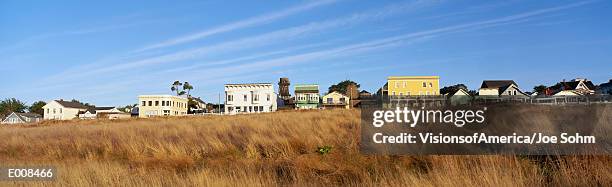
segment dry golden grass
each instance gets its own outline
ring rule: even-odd
[[[0,127],[0,165],[52,165],[58,168],[58,179],[52,182],[0,182],[0,185],[49,186],[209,186],[330,185],[451,186],[524,186],[561,185],[580,186],[584,185],[599,186],[612,186],[612,159],[608,156],[570,156],[541,158],[510,156],[369,156],[359,154],[359,112],[354,110],[332,110],[330,111],[282,112],[253,115],[192,117],[146,119],[50,122],[32,126]],[[330,154],[322,155],[315,152],[318,146],[329,145],[333,147]]]

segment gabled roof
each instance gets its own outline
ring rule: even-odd
[[[361,90],[363,91],[360,91],[360,93],[365,94],[369,94],[371,93],[365,90]]]
[[[204,103],[205,105],[205,102],[198,97],[192,97],[193,100],[200,103]]]
[[[63,106],[67,108],[75,108],[88,109],[88,107],[80,103],[71,101],[58,100],[54,100],[58,103]]]
[[[468,96],[470,96],[469,92],[467,90],[460,88],[458,89],[454,92],[448,94],[448,97],[451,97],[455,95],[460,92],[462,92],[466,94]]]
[[[115,108],[117,107],[95,107],[95,110],[110,110]]]
[[[577,81],[575,80],[573,81],[563,81],[550,87],[550,89],[557,90],[575,90],[580,83],[581,81]],[[581,82],[583,82],[586,85],[588,89],[593,90],[595,90],[596,87],[595,86],[591,81],[586,80]]]
[[[507,87],[513,84],[519,86],[512,80],[484,80],[481,86],[481,88],[498,88]]]
[[[42,116],[38,114],[34,113],[20,113],[14,112],[10,114],[5,118],[7,118],[14,114],[16,116],[17,116],[21,121],[26,122],[28,121],[24,118],[42,118]],[[4,118],[3,120],[5,120]]]
[[[333,94],[338,94],[345,97],[349,97],[348,96],[337,91],[332,91],[334,92],[328,93],[324,96],[327,96]]]

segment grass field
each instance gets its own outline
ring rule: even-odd
[[[52,182],[0,182],[0,186],[8,184],[54,186],[115,186],[119,185],[176,186],[198,185],[209,186],[312,185],[330,184],[334,185],[449,186],[540,186],[544,185],[565,186],[612,186],[612,156],[566,156],[544,157],[496,156],[366,156],[359,153],[359,112],[355,110],[327,110],[329,111],[282,112],[253,115],[190,117],[144,119],[48,122],[34,126],[0,127],[0,165],[52,165],[58,168],[58,179]],[[316,152],[319,146],[332,146],[331,153],[323,155]]]

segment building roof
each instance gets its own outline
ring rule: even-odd
[[[26,122],[28,121],[24,118],[41,118],[43,117],[39,114],[33,113],[20,113],[14,112],[10,114],[5,118],[7,118],[13,114],[18,117],[21,121]],[[3,117],[1,121],[5,120]]]
[[[327,93],[324,97],[329,95],[336,94],[340,95],[344,97],[348,97],[348,96],[337,91],[334,91],[330,93]]]
[[[512,84],[519,86],[512,80],[484,80],[481,86],[481,88],[502,88],[507,87]]]
[[[296,84],[294,88],[295,92],[319,92],[319,85],[315,84]]]
[[[451,97],[455,95],[460,92],[464,93],[468,96],[470,96],[469,92],[466,90],[462,88],[460,88],[458,89],[454,92],[448,94],[448,95],[446,96]]]
[[[557,90],[575,90],[580,83],[581,81],[577,80],[573,80],[571,81],[563,81],[558,83],[553,86],[549,87],[550,89]],[[595,90],[596,87],[595,86],[591,81],[586,80],[582,81],[585,84],[589,90]]]
[[[69,101],[59,100],[54,100],[58,103],[63,106],[67,108],[76,108],[87,109],[88,107],[78,102]]]
[[[95,110],[110,110],[115,108],[117,107],[95,107]]]
[[[192,101],[193,100],[197,102],[205,104],[205,102],[198,97],[192,97]]]
[[[18,115],[30,118],[42,118],[42,115],[34,113],[15,113]]]

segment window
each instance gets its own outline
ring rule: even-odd
[[[166,101],[162,101],[162,106],[166,106]]]
[[[232,100],[233,102],[233,95],[227,95],[227,101],[231,102]]]
[[[395,82],[395,88],[399,88],[399,82]]]
[[[430,81],[429,86],[429,87],[433,87],[433,85]]]
[[[155,106],[159,106],[159,101],[155,101]]]
[[[253,100],[255,101],[259,101],[259,96],[260,95],[256,94],[254,95],[253,96]]]
[[[262,111],[263,111],[263,106],[259,106],[259,110]]]
[[[406,88],[407,86],[407,82],[403,82],[403,87]]]
[[[405,95],[410,96],[410,92],[409,91],[405,93],[407,94]]]
[[[403,93],[401,92],[398,93],[400,94],[398,95],[403,96]]]
[[[392,95],[395,96],[396,94],[395,90],[394,92],[393,90]]]
[[[46,113],[49,114],[50,113],[50,109],[46,109]]]
[[[344,104],[345,102],[346,104],[346,98],[340,98],[340,103]]]
[[[259,107],[257,106],[255,106],[254,109],[255,112],[258,112],[259,111]]]
[[[243,97],[245,102],[249,100],[247,100],[247,95],[244,95]]]
[[[62,108],[60,108],[59,111],[60,115],[62,112]]]
[[[56,109],[54,107],[53,112],[53,114],[56,114]]]
[[[152,101],[148,101],[148,106],[153,106],[152,103]]]
[[[146,106],[146,101],[142,101],[142,106]]]
[[[267,94],[267,101],[270,101],[271,99],[271,95],[269,94]]]
[[[422,87],[426,87],[426,85],[427,87],[426,82],[422,82]]]
[[[327,103],[329,104],[333,104],[333,98],[327,98]]]

